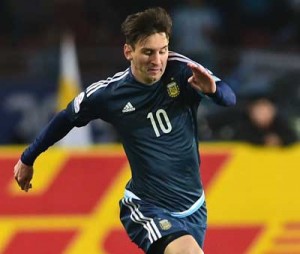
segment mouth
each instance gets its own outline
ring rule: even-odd
[[[155,75],[160,73],[161,71],[161,69],[159,68],[149,68],[148,71],[149,74]]]

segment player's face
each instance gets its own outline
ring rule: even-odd
[[[134,49],[129,45],[125,43],[124,49],[124,53],[126,58],[131,61],[131,66],[132,72],[135,77],[139,82],[150,85],[156,82],[160,79],[164,72],[166,67],[168,56],[168,47],[169,41],[165,33],[156,33],[144,39],[137,42]]]

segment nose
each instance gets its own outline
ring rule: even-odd
[[[151,58],[151,63],[154,64],[159,64],[160,62],[160,56],[159,52],[157,52],[153,54]]]

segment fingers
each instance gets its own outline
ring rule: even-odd
[[[14,177],[16,181],[20,188],[26,192],[28,192],[32,187],[31,181],[33,174],[33,168],[24,164],[20,161],[18,161],[18,162],[14,168]]]
[[[188,78],[188,83],[192,83],[193,81],[193,76],[192,76]]]
[[[188,63],[187,65],[190,67],[193,72],[193,73],[197,75],[197,74],[200,75],[202,74],[209,75],[209,73],[203,66],[194,64],[195,63]]]
[[[15,179],[20,188],[26,192],[30,191],[28,190],[32,188],[31,179],[23,179],[16,177],[15,178]]]
[[[187,66],[190,67],[193,73],[193,75],[192,76],[188,78],[188,82],[190,83],[192,87],[198,91],[205,93],[214,93],[216,90],[216,84],[213,78],[207,69],[206,70],[203,66],[194,64],[195,63],[188,63]]]
[[[32,184],[29,182],[27,183],[26,183],[23,190],[26,192],[28,192],[30,188],[31,189],[32,188]]]
[[[25,178],[22,179],[22,178],[17,175],[16,174],[15,179],[20,188],[25,191],[28,192],[28,190],[32,188],[31,179]]]

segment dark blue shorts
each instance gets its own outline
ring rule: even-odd
[[[180,231],[184,231],[193,236],[202,249],[207,225],[207,214],[205,200],[200,208],[190,215],[182,218],[175,217],[167,210],[156,206],[139,199],[124,197],[120,202],[120,219],[131,240],[146,252],[147,252],[151,244],[163,237]]]

